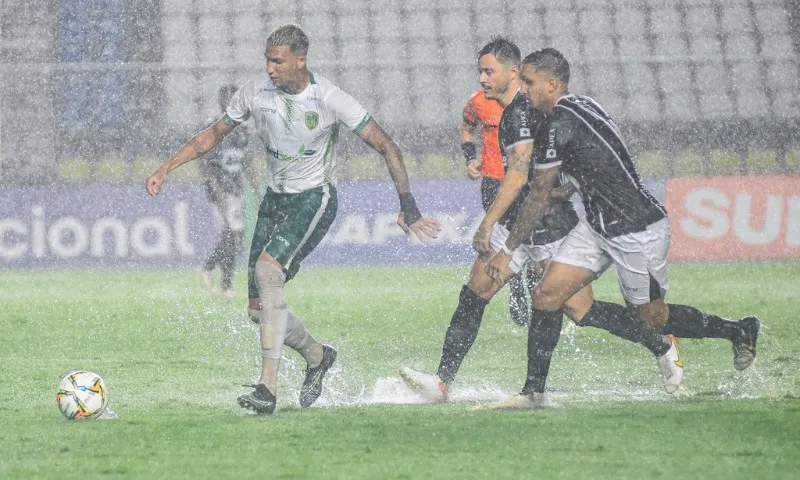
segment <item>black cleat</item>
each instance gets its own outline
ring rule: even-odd
[[[320,397],[322,390],[322,385],[324,377],[335,361],[337,356],[337,351],[328,345],[323,345],[323,358],[319,365],[313,368],[307,367],[304,381],[300,391],[300,395],[299,400],[301,407],[305,408],[310,406]]]
[[[238,394],[237,403],[243,408],[251,410],[260,415],[268,415],[274,412],[276,405],[276,398],[274,394],[272,394],[264,384],[260,384],[256,385],[250,385],[255,389],[249,393]]]
[[[739,322],[743,331],[742,336],[733,342],[734,366],[737,370],[745,370],[752,364],[755,359],[757,342],[760,330],[760,320],[754,316],[748,316],[741,319]]]

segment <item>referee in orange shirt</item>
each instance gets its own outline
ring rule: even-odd
[[[487,99],[483,91],[479,90],[472,95],[463,110],[463,120],[459,130],[461,147],[465,157],[468,177],[474,180],[481,178],[481,198],[484,211],[486,211],[495,199],[504,175],[504,169],[498,136],[498,128],[504,108],[495,100]],[[521,272],[509,280],[510,297],[509,308],[512,321],[521,326],[528,326],[530,317],[525,292],[525,287]],[[478,157],[475,137],[478,130],[481,138],[480,160]],[[532,276],[529,268],[528,277]]]

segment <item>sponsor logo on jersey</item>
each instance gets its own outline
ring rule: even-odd
[[[523,137],[529,137],[530,135],[530,129],[528,128],[521,128],[520,131],[520,136]]]
[[[554,149],[547,149],[546,156],[547,159],[551,159],[556,158],[556,150]]]
[[[310,111],[305,113],[305,124],[309,130],[313,129],[318,125],[319,121],[319,114],[314,111]]]

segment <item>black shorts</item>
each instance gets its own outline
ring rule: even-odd
[[[481,183],[481,198],[484,211],[487,211],[495,199],[499,191],[500,186],[502,182],[502,179],[497,179],[483,176]]]

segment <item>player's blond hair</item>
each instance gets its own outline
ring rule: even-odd
[[[268,46],[288,46],[293,54],[298,54],[305,55],[308,53],[309,41],[307,36],[299,26],[292,24],[286,24],[276,28],[268,37],[266,44]]]

